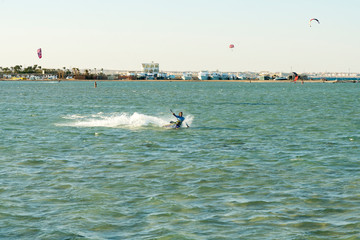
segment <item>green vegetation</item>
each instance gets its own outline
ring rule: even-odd
[[[108,78],[103,72],[103,68],[97,73],[96,68],[92,70],[90,69],[85,69],[83,73],[77,68],[67,69],[65,66],[61,69],[53,69],[43,68],[38,65],[29,66],[24,68],[21,64],[9,67],[0,67],[0,78],[8,78],[12,77],[26,79],[30,78],[32,76],[42,77],[45,75],[50,75],[55,76],[59,79],[64,79],[68,77],[79,79],[93,79],[104,80]]]
[[[37,65],[30,66],[23,68],[23,66],[21,65],[14,65],[16,66],[6,67],[0,67],[0,74],[45,74],[62,75],[67,76],[72,74],[72,72],[70,69],[66,69],[65,67],[62,69],[47,69]]]

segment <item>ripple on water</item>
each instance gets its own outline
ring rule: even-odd
[[[359,121],[355,121],[358,99],[348,102],[348,96],[356,96],[358,89],[348,85],[311,84],[297,85],[285,83],[273,84],[153,82],[103,82],[96,90],[85,82],[63,82],[59,84],[17,83],[1,83],[6,85],[0,107],[3,114],[0,143],[0,238],[7,239],[358,239],[360,226],[359,187]],[[190,128],[177,130],[163,130],[156,122],[169,121],[173,117],[168,112],[170,107],[177,111],[182,111],[191,122]],[[135,116],[146,125],[133,127],[129,121],[123,126],[121,122],[131,119],[123,116]]]

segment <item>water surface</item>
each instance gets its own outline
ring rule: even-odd
[[[97,88],[90,82],[0,82],[0,120],[0,239],[359,239],[360,230],[360,110],[360,84],[304,83],[306,84],[280,83],[182,82],[98,82]],[[161,127],[173,119],[170,110],[183,112],[190,127],[172,131]]]

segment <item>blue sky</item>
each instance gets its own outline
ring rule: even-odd
[[[19,64],[25,66],[38,64],[44,67],[60,68],[65,67],[129,70],[140,70],[141,63],[154,61],[160,63],[161,70],[170,71],[190,71],[209,70],[232,71],[263,71],[332,72],[360,72],[360,65],[358,59],[360,55],[360,0],[301,0],[185,0],[181,1],[165,0],[65,0],[61,1],[43,0],[0,0],[0,22],[2,37],[0,48],[0,66],[4,67]],[[318,18],[321,23],[310,28],[308,23],[310,18]],[[36,50],[39,46],[43,49],[44,59],[37,59]],[[235,44],[235,49],[229,50],[229,44]]]

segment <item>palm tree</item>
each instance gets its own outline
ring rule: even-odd
[[[14,69],[14,73],[20,73],[22,68],[22,65],[17,65],[12,69]]]
[[[11,70],[7,67],[6,67],[4,68],[3,69],[4,73],[9,73],[10,71]]]

